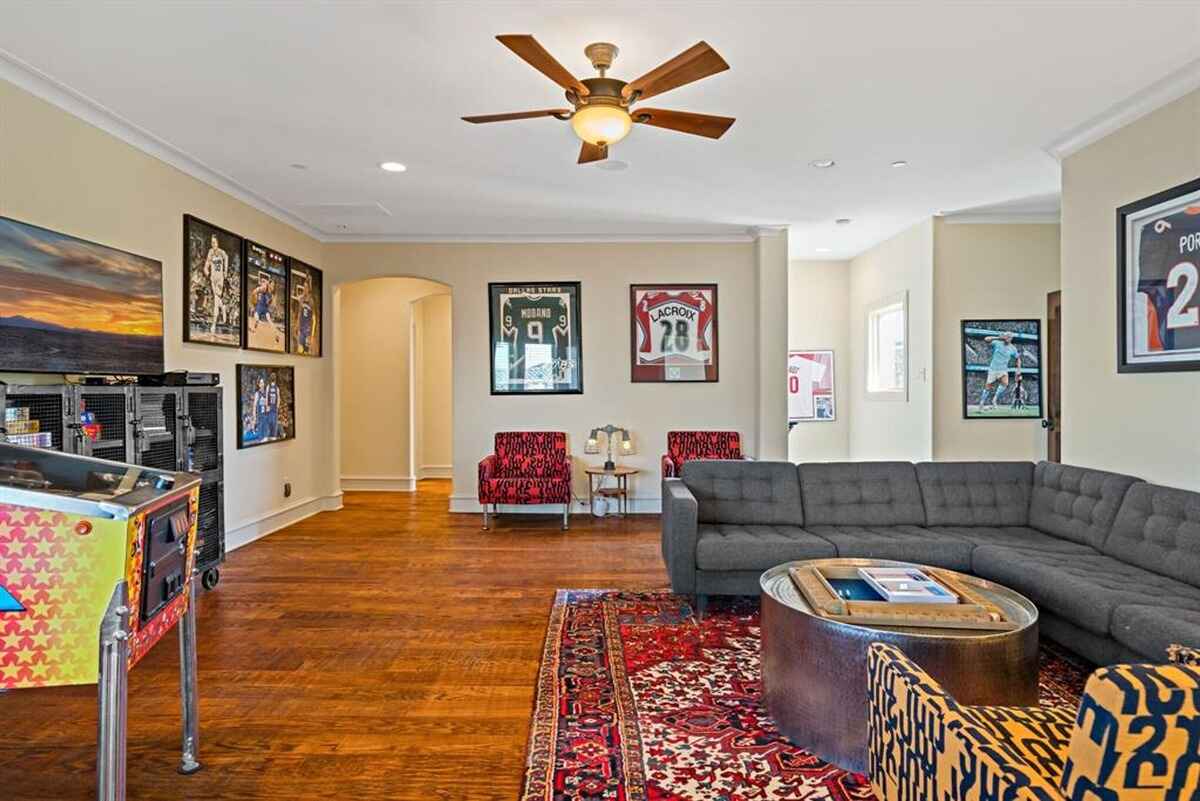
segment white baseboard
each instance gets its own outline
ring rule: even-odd
[[[342,494],[339,492],[333,495],[315,497],[302,500],[244,523],[228,528],[226,534],[226,551],[230,552],[261,538],[316,514],[327,511],[336,511],[342,509]]]
[[[424,479],[430,478],[437,479],[451,479],[453,476],[453,465],[424,465],[420,467],[419,474],[419,478]]]
[[[417,478],[409,476],[341,476],[341,484],[342,491],[414,492],[415,492]]]
[[[500,514],[561,514],[562,508],[561,504],[519,505],[500,504],[499,508]],[[661,498],[655,497],[642,498],[634,497],[629,499],[629,514],[661,514]],[[449,512],[454,513],[466,513],[481,514],[482,507],[476,496],[451,496]],[[586,501],[574,500],[571,505],[570,514],[591,514]]]

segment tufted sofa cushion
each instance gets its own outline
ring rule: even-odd
[[[698,502],[698,523],[717,523],[801,526],[805,523],[796,466],[786,462],[758,462],[715,460],[686,461],[682,469],[682,480]]]
[[[1087,546],[1046,534],[1026,526],[928,526],[929,530],[938,534],[944,534],[967,540],[977,545],[996,545],[1021,549],[1073,553],[1094,554],[1095,550]]]
[[[1054,463],[1040,462],[1035,469],[1029,516],[1029,525],[1049,534],[1100,549],[1107,537],[1125,493],[1138,480],[1130,476]]]
[[[1087,554],[1021,550],[992,546],[979,546],[972,555],[973,572],[977,575],[1003,584],[1025,595],[1036,604],[1082,628],[1100,635],[1111,636],[1113,613],[1121,605],[1140,604],[1152,598],[1154,603],[1177,610],[1200,610],[1200,589],[1099,553]]]
[[[1104,552],[1120,560],[1196,585],[1200,585],[1200,493],[1165,487],[1147,483],[1136,483],[1128,490],[1118,512],[1111,533],[1101,548]]]
[[[806,529],[837,546],[837,557],[887,559],[931,565],[962,571],[969,571],[974,543],[951,535],[937,533],[914,525],[874,526],[849,525],[845,526],[807,525]]]
[[[699,526],[696,561],[697,567],[702,570],[722,571],[733,570],[764,570],[786,561],[837,557],[836,549],[831,543],[803,529],[791,526],[717,524]]]
[[[862,462],[858,463],[806,463],[799,466],[800,482],[807,522],[814,525],[861,526],[924,525],[925,512],[914,466],[906,462]]]
[[[1115,639],[1127,647],[1157,662],[1165,660],[1170,645],[1177,644],[1193,647],[1200,647],[1200,611],[1190,611],[1150,605],[1135,604],[1118,607],[1113,614],[1112,634]]]
[[[916,476],[922,492],[928,526],[1025,526],[1028,522],[1028,513],[1034,466],[1031,462],[957,462],[935,463],[924,462],[916,465]]]

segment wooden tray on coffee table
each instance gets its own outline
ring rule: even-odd
[[[790,577],[817,615],[844,623],[868,626],[892,626],[1010,631],[1021,625],[1008,619],[1002,609],[947,572],[932,568],[922,569],[958,599],[958,603],[932,604],[879,601],[848,600],[839,596],[827,579],[861,579],[856,566],[802,565],[788,569]]]

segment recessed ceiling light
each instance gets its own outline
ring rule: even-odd
[[[839,218],[834,221],[838,225],[847,225],[852,222],[851,218]]]
[[[810,166],[820,169],[826,169],[835,166],[836,162],[832,159],[818,159],[809,162]]]
[[[905,160],[898,160],[891,163],[891,167],[896,168],[900,168],[907,167],[909,163]]]
[[[628,169],[630,165],[625,161],[614,159],[609,159],[596,163],[596,169],[608,171],[623,171]]]
[[[308,170],[308,165],[300,163],[293,163],[289,165],[292,169],[301,170]]]
[[[380,168],[385,171],[398,173],[407,171],[406,165],[398,162],[390,161],[386,161],[379,164]]]
[[[819,247],[814,250],[819,253],[828,253],[832,252],[832,248],[823,247]]]

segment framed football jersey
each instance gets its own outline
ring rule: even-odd
[[[491,390],[492,395],[525,394],[583,394],[580,310],[580,282],[562,283],[489,283],[489,307]]]
[[[1118,314],[1118,373],[1200,370],[1200,178],[1117,209]]]
[[[636,382],[718,382],[717,284],[636,284],[630,286],[631,318],[631,381]]]

